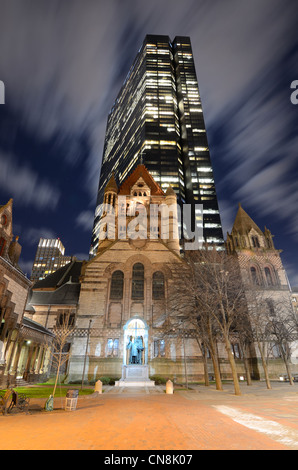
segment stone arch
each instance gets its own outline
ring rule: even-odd
[[[261,286],[264,284],[263,279],[262,273],[260,268],[258,264],[256,263],[252,263],[254,264],[250,264],[249,271],[250,279],[253,285]]]

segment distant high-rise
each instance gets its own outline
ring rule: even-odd
[[[203,235],[206,242],[214,243],[219,247],[223,247],[224,243],[206,132],[191,44],[189,37],[176,37],[172,43],[169,36],[147,35],[141,47],[113,106],[108,117],[95,215],[90,252],[90,256],[94,256],[97,251],[99,231],[100,206],[103,202],[105,188],[113,172],[117,183],[121,184],[127,176],[140,162],[145,165],[156,182],[165,190],[170,184],[177,195],[178,204],[203,204]],[[199,219],[202,224],[201,215],[195,215]]]
[[[40,238],[38,246],[36,253],[31,275],[31,280],[35,282],[36,281],[43,279],[50,274],[56,271],[70,262],[72,258],[71,256],[64,256],[65,249],[60,239],[48,239]]]

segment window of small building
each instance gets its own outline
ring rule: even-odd
[[[241,358],[241,354],[240,347],[238,343],[232,343],[231,346],[232,352],[235,358],[239,358],[239,359]]]
[[[152,296],[154,300],[163,299],[165,296],[165,284],[164,275],[162,272],[158,271],[153,274],[152,285]]]
[[[133,266],[132,279],[132,299],[140,300],[144,299],[144,268],[143,264],[139,263],[137,263]]]
[[[154,357],[164,357],[165,355],[165,340],[155,340],[154,343]]]
[[[253,247],[259,248],[260,246],[259,240],[257,236],[252,236],[252,241]]]
[[[266,299],[266,303],[269,311],[269,315],[272,317],[276,316],[274,307],[274,303],[273,303],[272,299]]]
[[[272,274],[270,268],[266,267],[265,268],[265,273],[266,281],[268,286],[272,286],[274,283],[273,284],[273,279]]]
[[[110,292],[110,299],[115,300],[120,300],[123,298],[123,294],[124,276],[123,272],[119,270],[117,270],[112,274]]]
[[[107,356],[118,356],[119,350],[119,338],[113,339],[114,338],[109,338],[107,342]]]
[[[252,282],[254,285],[258,285],[260,284],[258,275],[257,271],[255,267],[251,267],[250,270],[251,274]]]

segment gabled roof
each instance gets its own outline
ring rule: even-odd
[[[37,282],[33,285],[32,290],[36,291],[37,290],[54,290],[60,287],[70,281],[74,283],[79,283],[79,279],[81,272],[83,261],[78,261],[74,259],[74,260],[59,269],[53,273],[48,275],[47,277]]]
[[[68,282],[60,287],[54,290],[34,290],[30,291],[25,311],[31,311],[33,306],[42,305],[78,305],[81,285],[80,283],[74,283]]]
[[[156,183],[144,164],[139,164],[135,169],[126,179],[122,184],[119,189],[118,195],[129,195],[131,187],[135,184],[140,177],[141,177],[150,189],[152,195],[164,195],[164,193],[160,186]]]
[[[26,309],[26,311],[31,311],[34,305],[74,305],[78,304],[81,286],[80,279],[81,272],[84,261],[78,261],[74,259],[73,261],[62,267],[55,272],[47,276],[46,278],[35,283],[29,292]]]
[[[249,233],[251,229],[253,229],[258,233],[263,236],[264,235],[263,233],[257,225],[246,212],[245,212],[240,203],[239,202],[239,206],[232,230],[232,235],[236,232],[242,235],[245,235]]]

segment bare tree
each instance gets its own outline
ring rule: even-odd
[[[224,343],[232,374],[234,385],[235,395],[241,395],[235,360],[231,346],[231,338],[235,333],[239,319],[248,314],[247,310],[243,287],[237,262],[234,257],[223,252],[219,252],[206,246],[205,249],[195,252],[186,252],[184,259],[184,269],[179,281],[179,287],[175,285],[175,290],[171,299],[173,306],[170,310],[174,314],[181,314],[187,318],[187,322],[197,331],[198,338],[203,338],[203,342],[207,344],[213,359],[214,372],[221,390],[221,382],[215,345],[219,338]],[[179,300],[177,293],[182,291],[183,292]]]
[[[293,384],[290,368],[290,361],[291,343],[297,340],[297,319],[287,292],[272,292],[265,290],[260,286],[255,286],[251,285],[247,290],[246,294],[249,306],[249,317],[251,337],[251,342],[256,344],[261,358],[267,388],[271,390],[268,365],[270,356],[276,347],[284,362],[290,384]]]
[[[163,327],[165,336],[178,338],[185,347],[185,339],[190,337],[196,340],[201,353],[203,361],[205,385],[209,385],[209,379],[207,355],[210,354],[213,365],[216,387],[218,390],[222,390],[222,385],[218,361],[216,343],[216,329],[212,323],[212,319],[206,315],[203,315],[200,309],[198,299],[199,293],[195,271],[188,261],[185,259],[183,263],[179,263],[176,267],[176,278],[169,291],[167,306],[167,320]],[[184,357],[185,380],[187,380],[187,375],[186,358]]]
[[[55,393],[61,368],[70,358],[70,352],[67,348],[71,337],[75,329],[73,319],[68,313],[62,313],[57,320],[57,322],[53,329],[54,337],[52,347],[52,365],[56,371],[56,375],[53,393],[52,396],[54,397]]]
[[[271,389],[267,360],[269,339],[270,335],[267,326],[268,321],[267,318],[267,311],[268,305],[262,291],[256,289],[252,285],[246,293],[249,307],[249,321],[250,327],[249,332],[249,336],[250,343],[256,343],[261,359],[267,389]],[[246,334],[248,331],[246,328]]]
[[[283,300],[279,299],[278,302],[273,303],[270,298],[268,301],[269,304],[267,312],[267,330],[270,337],[278,348],[285,365],[286,370],[290,385],[293,385],[293,381],[290,364],[291,348],[292,343],[297,340],[297,325],[295,315],[292,304],[289,298],[288,299],[284,298]]]

